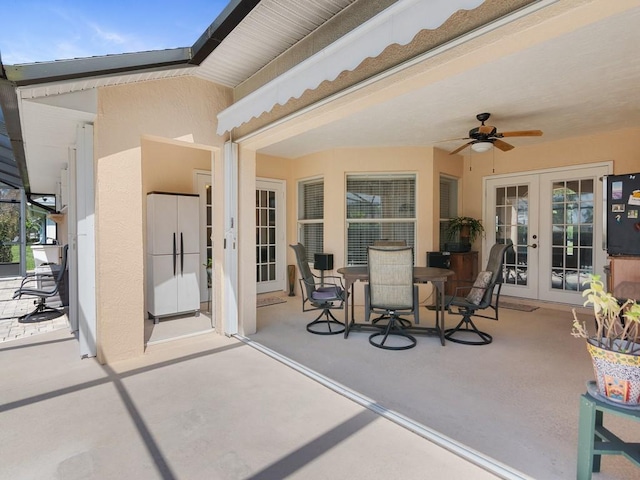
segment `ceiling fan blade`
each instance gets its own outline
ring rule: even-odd
[[[471,140],[471,138],[467,137],[461,137],[463,138],[457,137],[459,138],[451,138],[434,142],[435,143],[440,143],[456,141]]]
[[[493,142],[494,146],[502,151],[508,151],[514,148],[514,146],[496,138]]]
[[[455,154],[459,152],[465,148],[475,142],[473,141],[466,143],[454,150],[455,151],[450,152],[450,156],[451,155]]]
[[[528,136],[542,136],[543,132],[540,130],[527,130],[525,131],[517,131],[503,132],[496,135],[496,136],[501,138],[505,137]]]

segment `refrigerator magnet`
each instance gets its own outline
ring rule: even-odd
[[[615,213],[624,212],[625,210],[625,204],[612,204],[612,212],[617,212]]]
[[[640,206],[640,190],[634,190],[629,197],[629,202],[628,200],[629,205],[633,205]]]
[[[637,219],[638,217],[638,210],[634,209],[631,209],[627,211],[627,218],[632,219]]]
[[[616,200],[622,199],[622,195],[623,183],[622,181],[616,181],[611,183],[611,199]]]

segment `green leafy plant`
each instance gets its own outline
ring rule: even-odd
[[[463,216],[459,216],[450,219],[446,229],[447,240],[453,240],[459,236],[461,241],[466,238],[468,238],[469,243],[473,243],[478,237],[482,236],[484,232],[484,228],[480,220],[471,217]]]
[[[583,282],[584,285],[588,284],[589,288],[584,291],[582,295],[588,299],[584,302],[585,307],[592,304],[595,318],[596,330],[595,335],[590,335],[585,323],[578,320],[575,309],[572,310],[573,316],[572,335],[576,337],[590,339],[596,346],[608,350],[631,354],[640,354],[640,306],[635,300],[629,299],[622,303],[610,293],[606,292],[599,275],[590,275],[588,279]]]

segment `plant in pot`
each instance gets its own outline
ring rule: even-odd
[[[211,285],[212,265],[212,259],[210,256],[207,260],[207,263],[203,264],[204,267],[205,265],[207,276],[208,284]]]
[[[572,336],[587,339],[587,347],[593,362],[597,390],[593,392],[595,396],[618,405],[636,408],[640,407],[640,305],[634,300],[620,301],[606,291],[599,275],[591,275],[584,283],[590,286],[582,293],[587,299],[583,305],[592,305],[595,318],[595,334],[591,335],[584,322],[580,322],[574,308]]]
[[[473,242],[484,233],[484,228],[480,220],[466,216],[459,216],[450,219],[445,232],[448,240],[455,242],[446,244],[446,249],[450,251],[459,252],[465,252],[470,250]]]

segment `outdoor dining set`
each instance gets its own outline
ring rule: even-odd
[[[497,243],[491,248],[485,270],[479,272],[474,282],[468,285],[455,285],[454,295],[445,295],[445,283],[454,276],[454,271],[444,268],[414,266],[414,249],[403,241],[378,241],[367,248],[367,265],[341,267],[337,269],[338,276],[317,275],[312,272],[305,246],[299,243],[291,246],[295,253],[299,270],[303,312],[317,310],[320,314],[306,326],[308,332],[320,335],[343,334],[346,339],[351,331],[370,331],[369,343],[375,347],[390,350],[405,350],[415,347],[417,343],[416,335],[437,336],[444,347],[446,340],[469,345],[485,345],[492,342],[492,336],[478,329],[473,321],[473,317],[497,320],[505,252],[513,246],[509,243]],[[434,304],[426,307],[435,311],[435,326],[420,326],[418,287],[419,283],[430,283],[434,289]],[[354,291],[354,285],[357,281],[364,282],[364,319],[356,322]],[[445,328],[445,312],[460,317],[456,327]],[[326,263],[326,254],[319,254],[319,264]],[[334,315],[333,310],[342,310],[343,320]]]

